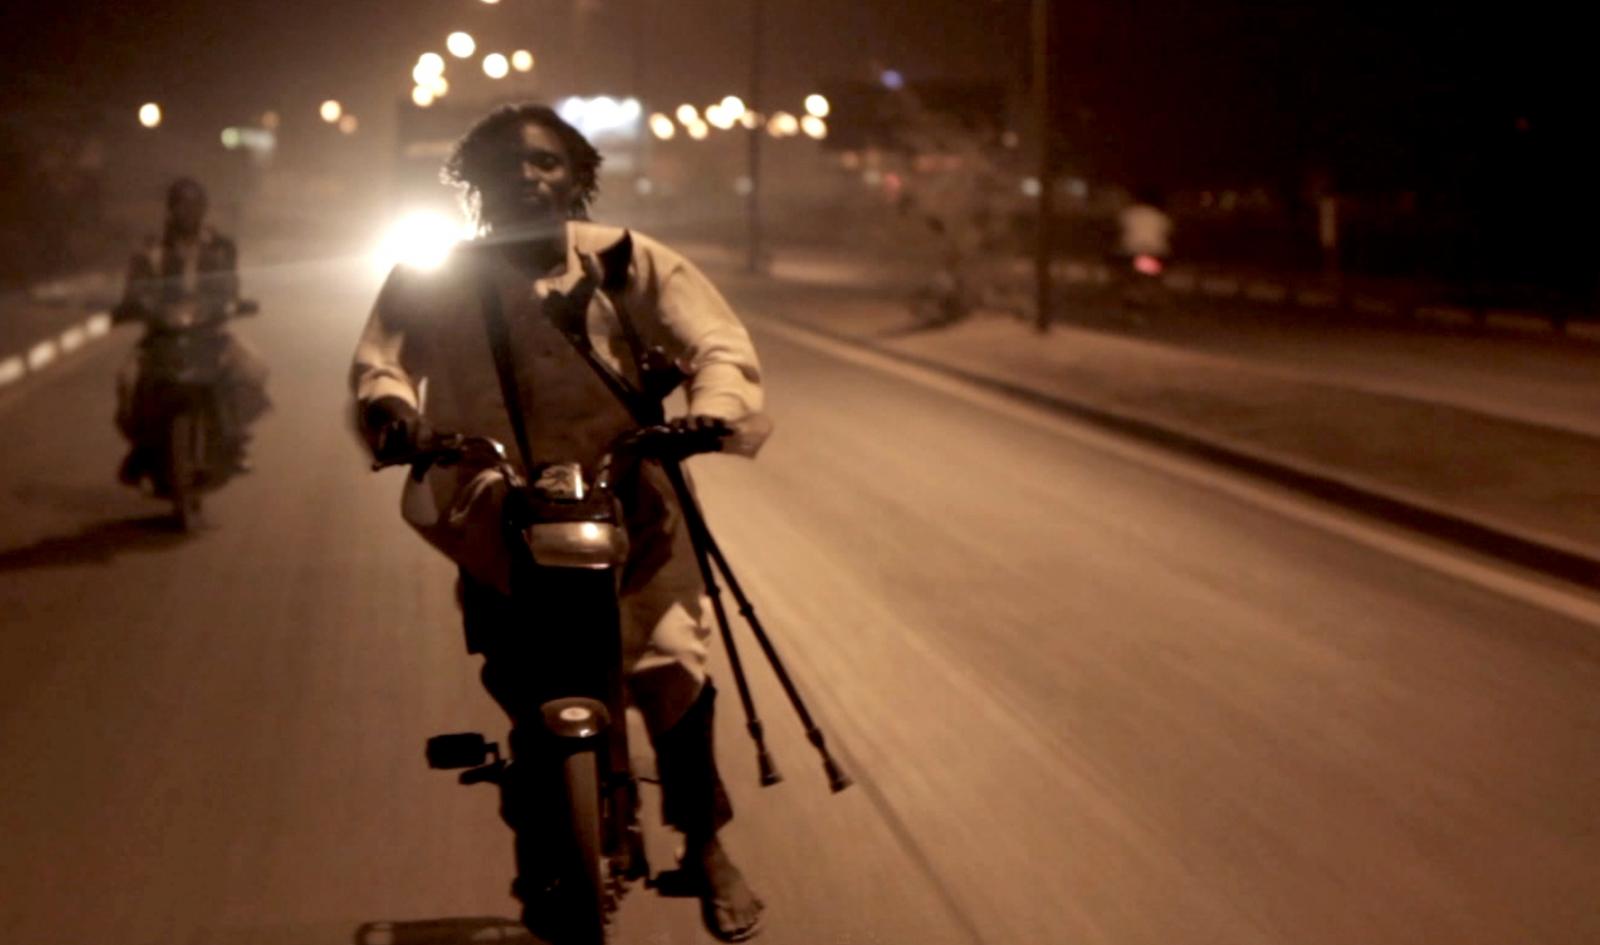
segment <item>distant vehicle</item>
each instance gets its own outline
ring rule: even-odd
[[[219,309],[202,310],[199,305],[170,306],[148,321],[149,328],[139,352],[140,441],[151,445],[156,462],[149,475],[155,495],[171,501],[178,526],[187,532],[201,525],[203,494],[222,487],[235,472],[235,457],[222,436],[218,420],[216,391],[222,379],[222,356],[227,343],[222,328],[230,318],[252,315],[260,310],[256,302],[240,298]]]

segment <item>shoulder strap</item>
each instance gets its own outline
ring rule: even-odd
[[[663,401],[683,382],[682,374],[659,349],[646,346],[639,332],[624,298],[633,256],[632,232],[624,231],[623,239],[598,255],[602,270],[602,289],[610,301],[619,324],[639,381],[639,387],[636,397],[642,411],[634,411],[641,416],[640,422],[648,425],[662,422],[664,415]]]
[[[621,327],[624,338],[642,382],[644,378],[643,347],[642,340],[623,302],[623,294],[626,288],[633,252],[631,232],[625,230],[622,238],[614,245],[598,254],[602,275],[601,288],[611,303]]]
[[[499,289],[487,260],[481,254],[474,260],[475,278],[487,334],[499,381],[503,400],[513,431],[526,474],[533,475],[533,462],[519,388],[516,379],[508,325],[506,321]]]

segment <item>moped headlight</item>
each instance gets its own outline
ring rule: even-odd
[[[601,569],[619,566],[627,559],[628,543],[626,531],[618,525],[603,522],[576,521],[572,522],[541,522],[532,524],[523,529],[524,540],[535,562],[541,566],[592,569]]]

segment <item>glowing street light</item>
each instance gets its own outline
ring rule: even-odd
[[[827,128],[824,120],[814,115],[806,115],[800,121],[800,125],[806,134],[814,139],[822,139],[826,137]]]
[[[774,114],[768,123],[768,131],[775,137],[781,138],[791,136],[798,133],[801,125],[794,115],[781,111]]]
[[[450,88],[450,84],[443,76],[439,76],[426,83],[426,87],[430,90],[435,99],[442,98],[447,94]]]
[[[319,112],[321,119],[330,124],[337,123],[343,113],[343,109],[340,103],[336,100],[329,99],[323,102],[320,107]]]
[[[649,125],[653,134],[660,140],[669,140],[674,137],[676,130],[672,118],[662,113],[655,113],[650,116]]]
[[[829,115],[831,107],[827,98],[820,94],[811,94],[806,97],[804,102],[806,113],[821,118],[825,118]]]
[[[679,122],[687,128],[701,121],[697,109],[692,104],[682,104],[676,109],[675,114]]]
[[[412,95],[412,100],[418,107],[425,108],[429,107],[435,100],[436,96],[432,89],[427,86],[419,85],[413,88]]]
[[[687,131],[691,138],[695,140],[703,140],[709,135],[709,127],[703,122],[697,121],[687,126]]]
[[[474,38],[466,32],[458,31],[452,33],[447,37],[446,48],[455,57],[464,59],[472,56],[477,48]]]
[[[740,98],[733,95],[728,95],[720,103],[722,112],[728,116],[730,123],[739,120],[746,110],[746,106]]]
[[[483,72],[492,79],[502,79],[509,73],[510,67],[507,59],[502,53],[493,53],[484,57],[482,64]]]
[[[725,130],[731,129],[738,119],[737,115],[732,113],[720,103],[706,107],[705,120],[718,129]]]
[[[162,120],[162,111],[159,105],[155,103],[146,103],[138,109],[138,120],[143,127],[152,129],[158,127]]]
[[[500,0],[482,0],[482,2],[486,4],[491,5],[497,4]]]
[[[338,124],[338,128],[341,133],[348,135],[354,134],[358,130],[359,124],[355,115],[347,113],[340,118]]]
[[[750,110],[746,110],[739,116],[739,124],[747,130],[754,130],[762,125],[762,117],[759,113]]]
[[[514,52],[511,57],[511,62],[512,66],[516,71],[525,73],[532,70],[535,62],[533,54],[529,51],[524,49],[519,49]]]

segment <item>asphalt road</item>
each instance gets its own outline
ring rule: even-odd
[[[1600,635],[1585,601],[1561,614],[1386,549],[1403,538],[1363,542],[1166,462],[818,349],[760,321],[760,298],[743,299],[767,365],[776,435],[756,463],[714,456],[694,461],[714,528],[858,786],[834,797],[752,645],[745,649],[786,783],[760,790],[725,668],[718,737],[738,813],[729,843],[771,907],[765,942],[816,945],[975,943],[1574,943],[1600,941]],[[123,330],[0,395],[0,943],[263,945],[500,940],[514,933],[481,917],[512,916],[510,848],[488,788],[464,789],[422,765],[422,739],[439,731],[503,728],[461,644],[448,567],[398,519],[399,472],[367,473],[347,424],[343,372],[375,283],[355,259],[250,272],[264,314],[239,328],[271,360],[276,409],[259,428],[256,472],[212,499],[212,529],[187,539],[161,527],[162,507],[115,485],[110,376],[133,340]],[[638,890],[623,905],[619,941],[657,945],[707,941],[692,903]],[[671,837],[651,833],[657,864],[671,859]]]

